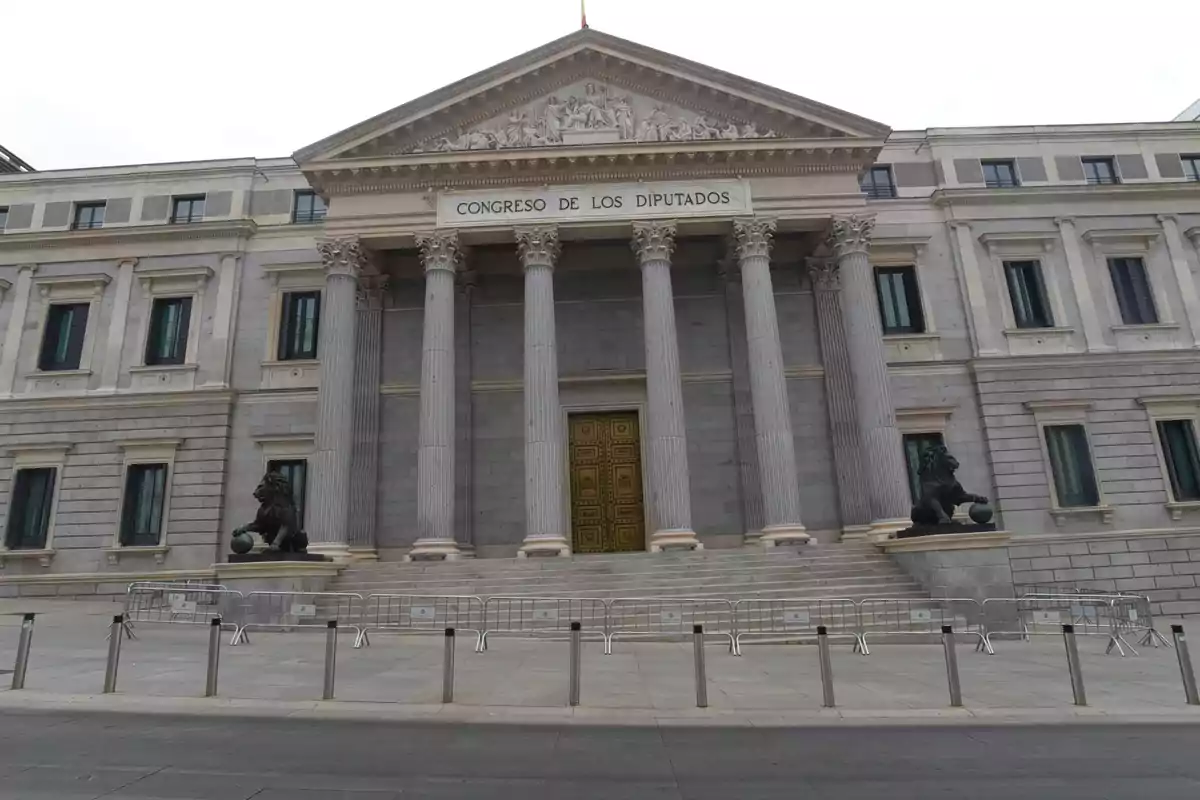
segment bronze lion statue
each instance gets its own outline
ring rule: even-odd
[[[920,491],[918,502],[912,509],[911,518],[915,525],[936,525],[949,523],[957,506],[969,502],[987,504],[988,498],[965,491],[954,475],[959,466],[957,459],[949,452],[944,444],[937,444],[929,447],[922,453],[918,470]]]
[[[308,537],[298,524],[297,511],[290,482],[280,473],[271,471],[265,474],[254,491],[254,497],[261,503],[253,522],[236,530],[233,535],[236,539],[241,534],[253,532],[258,533],[271,551],[303,553],[307,552]]]

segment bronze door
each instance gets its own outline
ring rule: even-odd
[[[572,414],[569,418],[569,452],[571,495],[572,548],[575,553],[601,553],[639,551],[645,550],[644,519],[638,417],[636,412]]]

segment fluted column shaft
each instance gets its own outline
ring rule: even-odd
[[[557,230],[551,226],[519,228],[515,231],[519,254],[524,270],[524,371],[526,536],[518,555],[522,557],[530,553],[570,554],[570,545],[564,534],[564,443],[562,413],[559,398],[553,271],[560,249]]]
[[[775,226],[774,220],[754,218],[734,221],[735,244],[742,279],[750,378],[763,500],[764,525],[761,542],[768,547],[783,541],[808,541],[803,524],[789,405],[770,266],[769,253]]]
[[[360,557],[372,554],[376,546],[377,500],[379,477],[379,403],[382,312],[386,275],[361,278],[358,301],[354,387],[354,440],[351,470],[351,507],[353,511],[349,520],[349,545]]]
[[[725,268],[726,289],[725,304],[730,362],[740,488],[745,544],[756,544],[760,541],[763,525],[763,500],[755,435],[754,415],[746,341],[745,307],[740,274],[731,261]]]
[[[313,550],[342,555],[348,552],[351,466],[354,442],[354,379],[356,356],[356,299],[358,277],[367,260],[367,252],[356,239],[329,239],[318,242],[326,274],[326,284],[323,296],[318,348],[320,370],[313,478],[308,531]]]
[[[873,218],[851,216],[833,219],[830,243],[836,256],[842,285],[841,303],[852,372],[862,454],[870,497],[873,526],[882,529],[904,527],[911,508],[900,434],[897,428],[874,283],[868,252],[874,222]]]
[[[455,482],[455,371],[454,331],[455,274],[462,259],[456,232],[436,232],[417,236],[426,277],[419,414],[417,497],[417,538],[407,558],[458,558],[459,552],[454,536]]]
[[[687,447],[673,295],[670,269],[676,228],[674,222],[635,222],[633,228],[633,246],[641,266],[643,293],[643,315],[648,405],[648,440],[652,518],[655,529],[650,542],[651,551],[657,552],[666,547],[701,547],[692,528]]]

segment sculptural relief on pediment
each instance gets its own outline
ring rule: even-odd
[[[641,96],[595,81],[586,81],[562,89],[545,98],[479,125],[411,144],[403,149],[401,153],[420,153],[504,149],[628,142],[676,142],[700,140],[730,140],[772,138],[780,135],[773,130],[763,129],[753,123],[699,113]]]

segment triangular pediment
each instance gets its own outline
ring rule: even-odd
[[[441,152],[538,149],[617,144],[774,139],[882,139],[890,131],[886,126],[791,94],[587,28],[366,121],[295,153],[298,163],[374,159]]]

